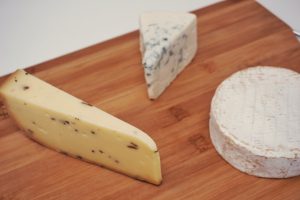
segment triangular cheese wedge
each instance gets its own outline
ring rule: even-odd
[[[196,54],[197,46],[197,29],[196,17],[195,14],[175,12],[151,12],[140,15],[140,49],[142,53],[145,77],[148,89],[148,95],[150,99],[157,99],[160,95],[176,77],[191,61]]]
[[[155,143],[147,134],[127,123],[51,85],[33,76],[22,70],[18,70],[9,77],[0,89],[0,95],[6,106],[10,116],[14,119],[21,129],[25,131],[28,136],[42,144],[65,154],[94,163],[141,180],[154,184],[160,184],[162,179],[161,174],[159,154]]]

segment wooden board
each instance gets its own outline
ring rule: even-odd
[[[27,70],[44,80],[144,130],[155,140],[160,150],[163,176],[163,184],[157,187],[63,155],[48,149],[26,138],[10,119],[2,113],[0,121],[0,200],[23,199],[170,199],[281,199],[290,200],[300,199],[300,177],[279,180],[259,178],[242,173],[230,166],[217,154],[210,141],[208,127],[210,101],[218,84],[235,71],[255,65],[270,65],[287,67],[300,72],[300,45],[293,35],[290,28],[254,1],[226,1],[194,12],[198,15],[199,48],[195,59],[158,100],[150,101],[147,96],[139,47],[139,39],[137,31],[50,61],[31,67]],[[0,83],[6,78],[2,76]]]

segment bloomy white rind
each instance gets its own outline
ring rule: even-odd
[[[211,108],[209,126],[210,131],[210,135],[212,142],[215,147],[217,152],[229,163],[234,167],[245,173],[256,176],[260,177],[271,178],[286,178],[300,175],[300,153],[297,148],[290,152],[277,152],[279,153],[274,152],[270,153],[265,149],[254,149],[247,144],[244,143],[235,138],[233,134],[228,132],[228,130],[222,124],[220,125],[215,106],[216,98],[221,98],[217,96],[219,92],[226,82],[236,75],[236,73],[221,83],[217,89],[212,101]],[[278,70],[282,73],[289,73],[293,76],[299,76],[298,73],[288,69],[271,67],[256,67],[256,69],[267,69]],[[237,73],[247,73],[247,70],[252,70],[255,68],[248,68]]]
[[[209,123],[209,127],[210,135],[212,142],[216,150],[226,161],[239,170],[248,174],[266,178],[287,178],[300,175],[300,157],[290,158],[286,158],[282,157],[278,158],[273,158],[256,155],[249,151],[245,148],[238,145],[232,140],[230,139],[221,132],[213,116],[211,116]]]

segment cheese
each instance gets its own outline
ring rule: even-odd
[[[236,73],[221,83],[217,89],[213,98],[211,106],[210,125],[210,135],[213,143],[218,153],[233,166],[238,169],[249,174],[261,177],[274,178],[285,178],[300,175],[300,74],[289,69],[270,67],[253,67]]]
[[[162,179],[160,165],[160,157],[155,143],[147,134],[123,121],[57,88],[33,76],[22,70],[18,70],[9,77],[0,89],[0,94],[8,110],[9,114],[26,133],[31,138],[42,144],[65,154],[102,166],[127,175],[154,184],[160,184]]]
[[[175,12],[151,12],[140,15],[140,48],[143,58],[144,72],[148,90],[148,95],[150,99],[157,99],[160,95],[176,77],[191,61],[196,54],[197,46],[196,16],[194,14]]]

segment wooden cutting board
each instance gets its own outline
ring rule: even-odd
[[[111,40],[29,68],[27,70],[44,80],[144,130],[155,140],[160,150],[163,176],[163,185],[154,186],[64,155],[48,149],[26,138],[5,113],[3,105],[0,120],[0,200],[25,199],[137,199],[255,199],[300,199],[300,177],[285,179],[265,179],[247,175],[233,168],[217,154],[210,141],[208,123],[211,99],[218,84],[232,73],[244,68],[257,65],[270,65],[287,67],[300,72],[300,45],[292,33],[290,28],[254,1],[232,1],[223,2],[197,11],[198,23],[199,48],[196,57],[193,61],[159,99],[152,101],[148,99],[139,50],[139,33],[136,31]],[[2,76],[0,83],[6,78]]]

